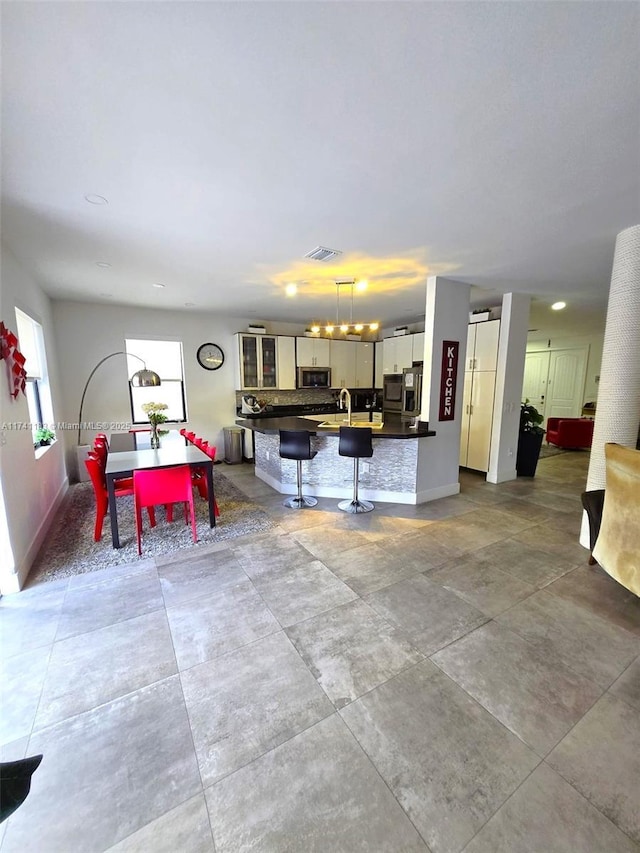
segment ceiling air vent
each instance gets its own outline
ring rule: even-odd
[[[342,253],[340,250],[333,250],[322,246],[318,246],[303,257],[313,259],[320,261],[325,261],[330,260]]]

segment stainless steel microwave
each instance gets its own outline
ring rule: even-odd
[[[327,367],[297,367],[297,388],[327,388],[331,387],[331,368]]]

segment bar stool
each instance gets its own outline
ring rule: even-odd
[[[342,501],[338,504],[338,509],[353,514],[373,511],[374,507],[372,503],[358,498],[359,459],[372,457],[373,453],[372,438],[372,428],[358,427],[340,427],[338,453],[342,456],[354,458],[354,489],[353,498]]]
[[[284,501],[284,506],[296,509],[315,506],[317,502],[316,498],[302,495],[302,461],[312,459],[317,455],[317,451],[311,451],[310,434],[306,431],[279,430],[280,441],[279,454],[281,458],[297,460],[297,496],[292,496]]]

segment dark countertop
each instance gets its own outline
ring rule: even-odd
[[[338,437],[338,425],[334,428],[318,428],[318,422],[302,417],[271,417],[266,419],[252,419],[240,418],[236,420],[236,425],[264,434],[277,434],[280,429],[306,431],[313,435],[333,437]],[[402,439],[428,437],[436,435],[435,431],[429,429],[427,424],[422,424],[416,429],[412,429],[397,416],[393,417],[388,416],[382,428],[372,430],[372,438]]]

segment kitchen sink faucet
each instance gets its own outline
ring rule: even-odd
[[[351,401],[351,394],[347,388],[341,388],[339,395],[339,406],[340,410],[344,410],[344,403],[345,397],[347,402],[348,418],[348,426],[352,426]]]

